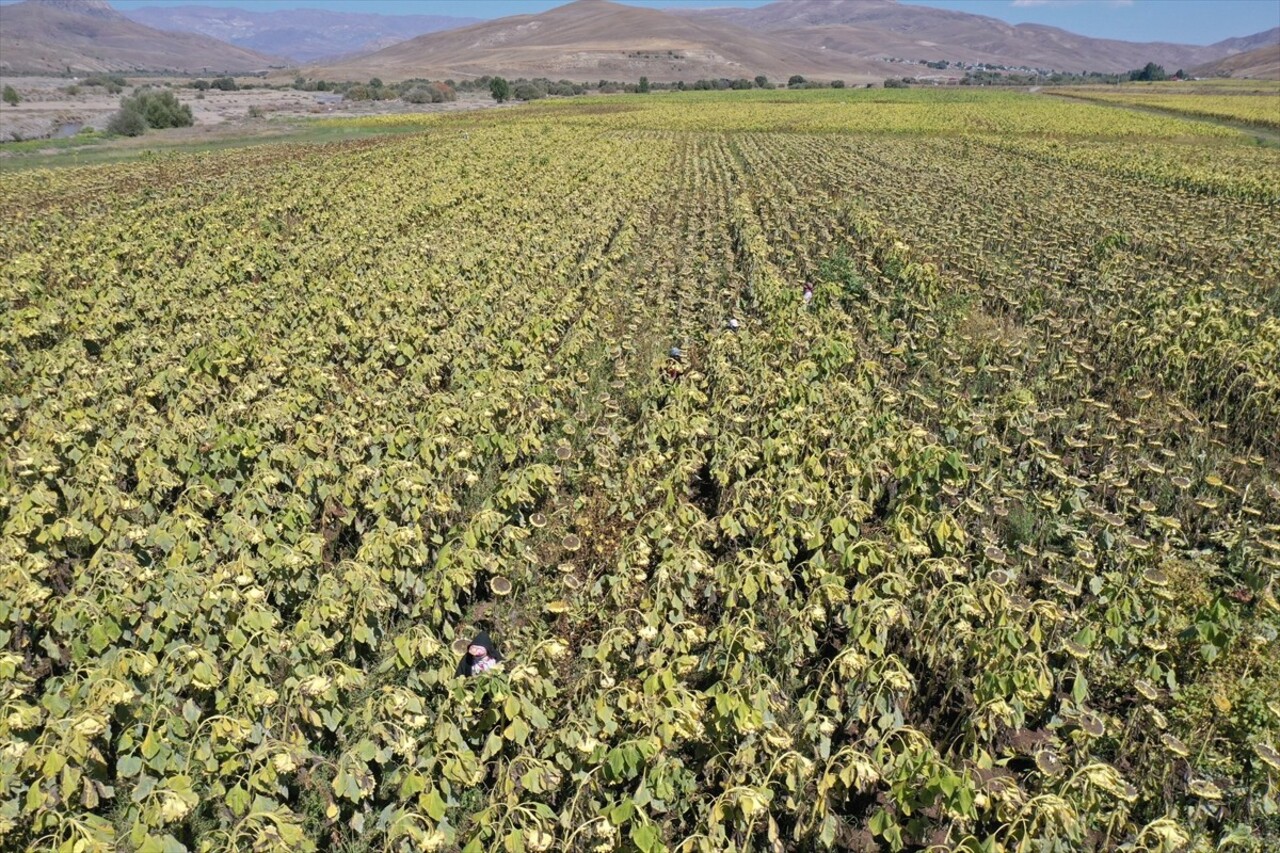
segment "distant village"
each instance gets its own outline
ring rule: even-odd
[[[1185,80],[1200,78],[1189,77],[1181,68],[1172,74],[1166,73],[1162,67],[1150,62],[1142,69],[1118,73],[1108,73],[1092,71],[1068,72],[1057,69],[992,63],[918,59],[885,56],[879,58],[883,62],[924,67],[945,73],[914,74],[903,78],[904,82],[931,85],[1033,85],[1039,83],[1057,84],[1086,82],[1095,83],[1117,83],[1129,81]]]

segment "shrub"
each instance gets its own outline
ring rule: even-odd
[[[376,101],[389,100],[397,97],[397,93],[394,89],[361,84],[347,84],[344,94],[344,100],[359,101],[371,100]]]
[[[190,107],[180,103],[172,92],[141,89],[133,96],[122,99],[120,111],[115,114],[108,124],[108,132],[119,135],[136,136],[151,128],[185,127],[193,125],[193,115]]]
[[[132,137],[142,135],[148,129],[145,117],[138,111],[121,109],[111,117],[107,124],[106,130],[109,134]]]
[[[434,83],[415,85],[401,95],[401,99],[408,103],[418,104],[451,102],[457,99],[456,90],[444,83]]]
[[[119,95],[129,83],[122,74],[93,74],[93,76],[82,79],[81,86],[100,86],[113,95]]]
[[[127,84],[127,80],[121,75],[117,74],[111,75],[95,75],[84,79],[80,84],[84,87],[104,87],[109,94],[117,94],[121,93]]]
[[[842,89],[846,88],[846,84],[844,80],[838,79],[831,81],[830,87],[834,89]]]
[[[12,85],[5,85],[2,96],[5,103],[15,106],[22,100],[20,96]]]
[[[889,78],[884,81],[884,88],[907,88],[908,84],[903,80],[896,78]]]
[[[143,91],[134,95],[132,100],[139,105],[149,128],[187,127],[193,125],[193,115],[190,107],[180,103],[172,92]]]
[[[788,81],[788,86],[801,86],[806,83],[806,79],[801,75],[796,74],[790,77]]]
[[[430,90],[424,86],[416,86],[401,94],[401,100],[413,104],[418,104],[433,103]]]
[[[516,85],[513,91],[513,95],[517,100],[528,101],[539,99],[546,96],[546,92],[536,85],[530,82],[521,82]]]
[[[232,77],[226,76],[216,78],[211,82],[211,87],[223,91],[238,91],[240,87],[236,83]]]

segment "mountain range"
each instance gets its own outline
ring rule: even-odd
[[[939,61],[1072,71],[1124,72],[1153,61],[1172,71],[1210,63],[1263,46],[1280,43],[1280,28],[1207,46],[1132,42],[1086,37],[1053,27],[1030,24],[1012,25],[995,18],[886,0],[783,0],[755,8],[667,11],[627,6],[605,0],[577,0],[541,14],[514,16],[408,40],[374,53],[308,69],[310,75],[332,79],[472,76],[486,73],[560,78],[636,80],[641,74],[655,81],[695,80],[700,78],[804,75],[858,81],[919,74],[919,61]]]
[[[1053,27],[1035,24],[1010,24],[992,17],[884,0],[786,0],[751,9],[717,9],[684,13],[697,19],[721,21],[778,38],[860,56],[899,56],[903,58],[1001,64],[1068,71],[1122,72],[1155,61],[1172,71],[1205,63],[1269,44],[1280,44],[1280,27],[1248,37],[1228,39],[1206,47],[1156,42],[1142,43],[1087,37]]]
[[[662,10],[624,5],[606,0],[577,0],[542,13],[484,21],[436,16],[394,16],[314,10],[260,11],[204,6],[148,6],[124,16],[103,0],[28,0],[0,6],[0,71],[180,71],[207,73],[303,65],[301,72],[316,79],[345,80],[472,77],[487,74],[560,78],[668,81],[765,76],[782,80],[793,74],[862,83],[891,76],[958,76],[961,70],[920,67],[925,62],[1078,71],[1122,72],[1154,61],[1172,71],[1179,68],[1251,76],[1280,76],[1273,51],[1280,51],[1280,28],[1207,46],[1132,42],[1086,37],[1057,28],[1031,24],[1012,25],[995,18],[888,0],[783,0],[752,9]]]
[[[162,32],[129,19],[112,8],[106,0],[26,0],[20,3],[0,5],[0,71],[59,73],[67,71],[86,72],[170,71],[191,73],[242,72],[283,65],[285,60],[232,45],[208,36],[191,33]]]
[[[1280,79],[1280,43],[1274,43],[1235,54],[1194,69],[1196,76],[1226,76],[1246,78],[1276,80]]]
[[[316,9],[295,9],[271,11],[201,6],[148,6],[124,12],[130,19],[159,30],[200,33],[248,49],[304,63],[372,52],[418,35],[456,28],[478,23],[481,19],[431,15],[385,15],[369,13],[347,13]]]
[[[695,80],[699,78],[773,76],[796,73],[855,79],[880,79],[893,69],[873,59],[826,51],[767,32],[754,32],[731,22],[597,0],[577,0],[540,14],[506,17],[447,32],[421,36],[345,62],[304,69],[307,75],[328,79],[364,79],[371,76],[393,79],[412,77],[456,78],[492,74],[580,80],[635,80],[644,75],[655,81]]]

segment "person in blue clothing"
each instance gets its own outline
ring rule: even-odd
[[[672,347],[669,352],[667,361],[663,371],[668,380],[673,380],[678,378],[685,371],[684,359],[685,353],[678,347]]]

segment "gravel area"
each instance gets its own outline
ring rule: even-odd
[[[461,95],[453,103],[416,105],[395,101],[369,102],[345,102],[334,93],[250,88],[232,92],[209,90],[202,93],[174,82],[173,90],[181,102],[191,106],[195,123],[194,131],[250,123],[257,117],[313,117],[327,115],[371,115],[395,113],[430,113],[483,108],[496,106],[486,94]],[[122,95],[132,92],[133,86],[126,87],[123,94],[109,95],[102,87],[82,87],[78,94],[68,94],[67,89],[79,82],[72,78],[12,76],[0,78],[0,87],[11,84],[23,99],[16,107],[0,103],[0,142],[33,139],[48,139],[72,135],[84,126],[101,130],[119,106]],[[163,86],[164,81],[131,81],[149,82]]]

